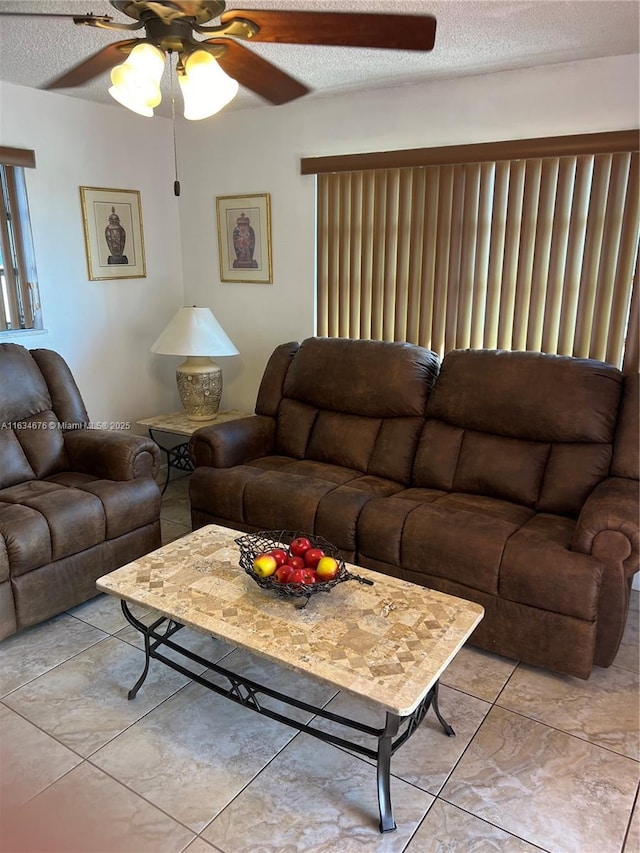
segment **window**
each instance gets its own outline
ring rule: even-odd
[[[638,369],[637,267],[640,220],[637,131],[603,134],[331,158],[303,162],[303,172],[318,172],[318,334],[414,342],[442,354],[453,348],[476,347],[533,350],[600,359],[632,371]],[[395,155],[398,166],[386,166]]]
[[[0,147],[0,331],[16,331],[42,328],[42,322],[28,205],[24,167],[36,165],[33,151]]]

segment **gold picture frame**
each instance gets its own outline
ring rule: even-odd
[[[216,197],[220,277],[222,282],[259,283],[272,284],[271,218],[269,193],[253,194]]]
[[[146,269],[140,192],[136,190],[113,189],[81,186],[80,191],[88,274],[89,280],[94,281],[146,277]]]

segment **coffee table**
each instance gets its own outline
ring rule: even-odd
[[[354,751],[376,761],[381,833],[395,829],[390,793],[390,757],[414,732],[431,706],[448,736],[455,734],[438,709],[438,679],[483,616],[482,606],[354,565],[347,568],[374,584],[346,581],[326,593],[317,593],[303,609],[298,598],[283,598],[258,586],[239,566],[239,549],[234,540],[242,534],[217,525],[208,525],[97,580],[98,590],[120,597],[124,616],[144,636],[145,660],[143,672],[127,696],[133,699],[145,680],[151,659],[156,659],[207,688],[257,712],[328,742]],[[186,625],[295,671],[312,675],[378,706],[383,724],[378,728],[340,716],[241,676],[182,647],[174,636]],[[265,695],[315,715],[306,724],[262,705]],[[153,608],[163,614],[148,626],[132,615],[128,602]],[[190,660],[225,677],[223,684],[214,684],[186,667]],[[347,737],[352,731],[368,736],[371,747]],[[165,656],[164,647],[180,654],[179,662]],[[333,731],[321,728],[327,721]],[[345,736],[335,734],[336,726]]]

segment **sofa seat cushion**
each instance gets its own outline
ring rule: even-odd
[[[338,486],[352,481],[362,476],[362,472],[358,470],[334,464],[307,459],[309,460],[292,460],[290,464],[279,469],[283,474],[315,479]]]
[[[192,509],[223,519],[266,529],[291,526],[275,522],[265,507],[276,502],[276,495],[300,491],[304,480],[316,482],[315,493],[310,483],[305,484],[307,497],[313,492],[317,499],[337,486],[361,476],[360,472],[310,460],[299,460],[279,454],[254,460],[245,464],[223,469],[200,467],[193,472],[190,485],[190,498]],[[313,532],[310,528],[294,525],[298,529]],[[249,488],[255,480],[257,486]],[[304,518],[311,518],[308,511]]]
[[[46,481],[30,481],[0,491],[0,504],[3,508],[0,518],[0,529],[7,543],[12,575],[23,573],[51,561],[62,559],[98,544],[105,539],[106,521],[102,503],[98,497],[85,491]]]
[[[535,515],[533,510],[515,503],[493,497],[456,492],[441,496],[437,501],[438,508],[455,513],[460,512],[472,514],[489,519],[495,519],[511,525],[514,531],[518,529]]]
[[[261,457],[251,460],[245,464],[248,466],[265,470],[278,470],[292,463],[291,457],[284,455],[271,455],[269,456]]]
[[[491,594],[498,594],[501,560],[507,541],[533,513],[522,507],[491,498],[454,493],[446,495],[434,502],[420,505],[408,516],[403,530],[401,551],[402,567],[415,572],[424,572],[468,585]]]
[[[415,580],[421,576],[437,577],[527,606],[593,622],[596,618],[603,566],[596,558],[570,550],[576,520],[555,515],[536,513],[528,508],[497,499],[461,493],[446,493],[431,489],[412,488],[400,491],[389,498],[372,500],[363,508],[358,524],[359,555],[366,565],[369,557],[406,570],[406,579]]]
[[[424,490],[423,500],[419,500],[421,489],[410,489],[399,492],[392,497],[372,500],[363,509],[359,522],[359,551],[366,556],[373,556],[414,573],[433,575],[462,583],[491,594],[498,594],[501,560],[507,541],[533,514],[533,510],[498,499],[459,493],[449,494],[435,490]]]
[[[47,481],[67,485],[73,485],[77,489],[93,494],[101,501],[106,524],[106,539],[114,539],[157,520],[160,511],[161,495],[154,481],[148,477],[127,481],[118,481],[104,480],[80,473],[67,473],[52,476]]]
[[[71,472],[67,471],[47,477],[43,482],[58,486],[77,488],[82,488],[83,485],[97,481],[99,478],[93,475],[77,472]]]
[[[268,529],[288,529],[311,533],[315,532],[316,513],[320,501],[337,486],[332,482],[309,477],[295,476],[281,472],[270,472],[246,482],[244,499],[244,522],[259,528]]]
[[[404,486],[393,481],[368,475],[364,475],[339,486],[324,496],[318,505],[314,532],[321,535],[338,548],[346,553],[348,560],[357,548],[357,527],[361,511],[368,502],[377,497],[393,495],[402,490]]]
[[[35,510],[19,504],[0,503],[0,534],[4,541],[11,576],[16,576],[32,570],[50,562],[52,558],[51,538],[47,522],[43,515]]]
[[[317,463],[314,472],[317,476],[302,473],[308,466],[309,462],[299,461],[276,471],[263,472],[261,476],[248,479],[244,491],[244,523],[266,529],[290,529],[310,533],[321,533],[316,527],[316,518],[321,501],[343,483],[355,479],[360,473],[322,463]],[[346,528],[352,527],[352,519],[342,519]]]
[[[370,499],[399,492],[404,486],[387,479],[363,474],[355,470],[312,460],[299,460],[278,456],[267,457],[228,469],[197,468],[191,477],[190,494],[192,509],[220,519],[262,529],[290,529],[323,536],[339,548],[351,553],[355,550],[357,521],[362,508]]]
[[[253,478],[258,478],[264,475],[264,470],[256,465],[238,465],[231,468],[220,469],[204,467],[196,468],[191,477],[189,489],[192,512],[200,511],[209,515],[232,522],[245,523],[244,496],[246,485]]]
[[[571,519],[550,514],[538,514],[533,517],[507,541],[500,571],[499,593],[502,598],[557,613],[590,621],[596,621],[598,601],[603,572],[603,565],[591,555],[570,551],[575,522]]]

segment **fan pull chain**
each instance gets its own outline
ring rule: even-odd
[[[176,133],[175,120],[175,105],[174,82],[173,68],[171,62],[172,52],[170,49],[169,54],[170,76],[170,89],[172,113],[173,145],[174,157],[174,172],[175,176],[174,185],[174,194],[177,198],[180,196],[181,187],[178,178],[177,155]],[[177,73],[177,63],[179,60],[179,56],[176,65],[176,75]]]

